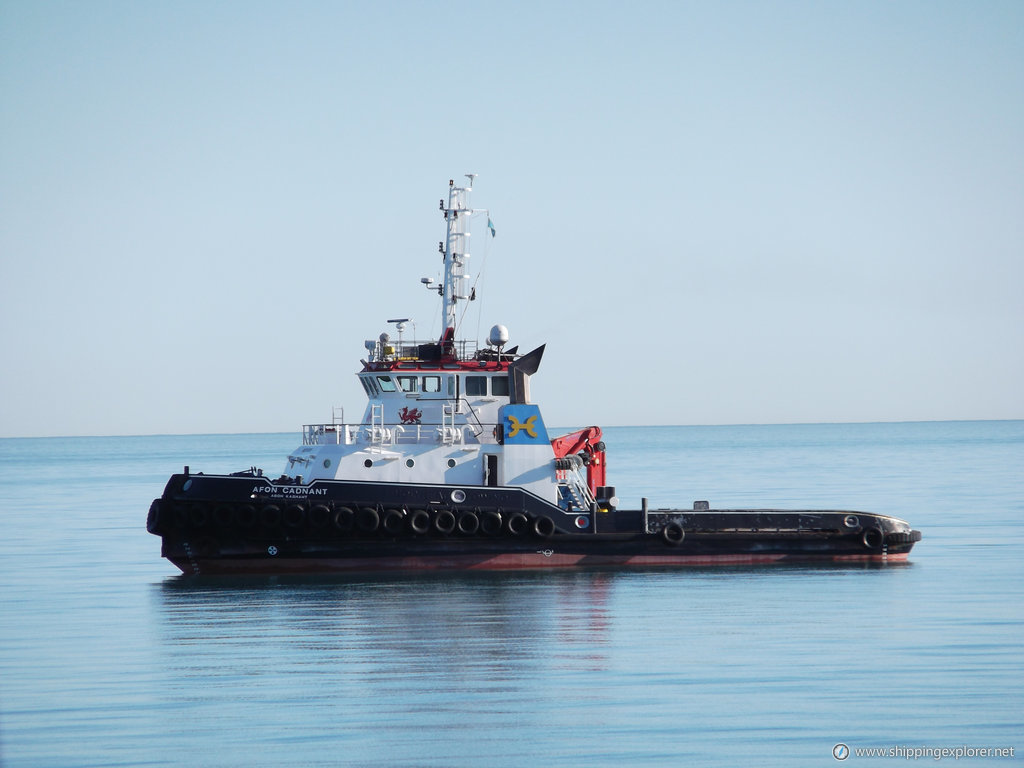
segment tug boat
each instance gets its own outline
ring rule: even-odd
[[[545,346],[520,355],[503,325],[493,326],[485,345],[457,338],[457,310],[476,293],[467,289],[471,216],[488,212],[468,207],[475,175],[462,187],[451,181],[440,206],[446,225],[446,239],[439,244],[444,266],[442,281],[421,280],[441,297],[442,334],[428,341],[405,341],[406,318],[389,320],[398,332],[397,342],[386,332],[367,342],[358,377],[369,399],[361,421],[304,425],[301,444],[289,455],[283,474],[273,480],[256,467],[226,475],[184,472],[170,476],[161,497],[151,502],[147,531],[162,538],[162,555],[187,574],[267,574],[466,569],[472,570],[735,565],[823,561],[888,563],[904,561],[922,534],[900,518],[863,512],[828,510],[711,509],[707,501],[695,501],[692,509],[650,509],[645,498],[639,509],[623,509],[606,477],[606,446],[597,425],[552,438],[530,393],[530,379],[539,369]]]

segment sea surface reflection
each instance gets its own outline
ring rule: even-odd
[[[175,711],[174,722],[187,731],[219,730],[228,746],[223,755],[251,754],[265,762],[271,752],[287,762],[290,743],[301,743],[304,762],[314,758],[328,764],[341,755],[358,764],[415,764],[423,752],[457,762],[501,762],[522,758],[523,749],[507,736],[546,732],[557,722],[573,725],[565,694],[577,676],[607,671],[610,574],[574,574],[435,576],[405,580],[268,578],[206,581],[184,577],[169,580],[154,588],[154,607],[160,615],[161,649],[169,679],[166,706]],[[584,703],[588,695],[582,688],[570,697]],[[320,743],[323,749],[310,752],[310,743]],[[513,748],[502,756],[502,742]]]

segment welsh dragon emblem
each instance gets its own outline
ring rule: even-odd
[[[421,423],[422,413],[421,409],[414,408],[410,410],[408,407],[403,407],[398,413],[402,423],[405,424],[417,424]]]

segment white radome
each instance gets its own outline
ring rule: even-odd
[[[488,341],[489,345],[497,347],[501,347],[508,343],[509,339],[508,329],[503,325],[498,324],[492,327],[489,334]]]

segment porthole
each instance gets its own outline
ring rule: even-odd
[[[453,503],[460,504],[464,502],[466,498],[466,495],[464,491],[460,489],[457,489],[451,492],[451,499]]]
[[[411,458],[408,458],[406,462],[406,467],[411,468],[415,466],[415,460]]]
[[[447,461],[447,467],[452,468],[456,466],[456,460],[450,457]]]
[[[364,467],[369,468],[373,466],[373,461],[370,459],[366,459],[363,463]]]
[[[323,466],[325,469],[330,467],[331,465],[331,460],[326,458],[323,462]]]

